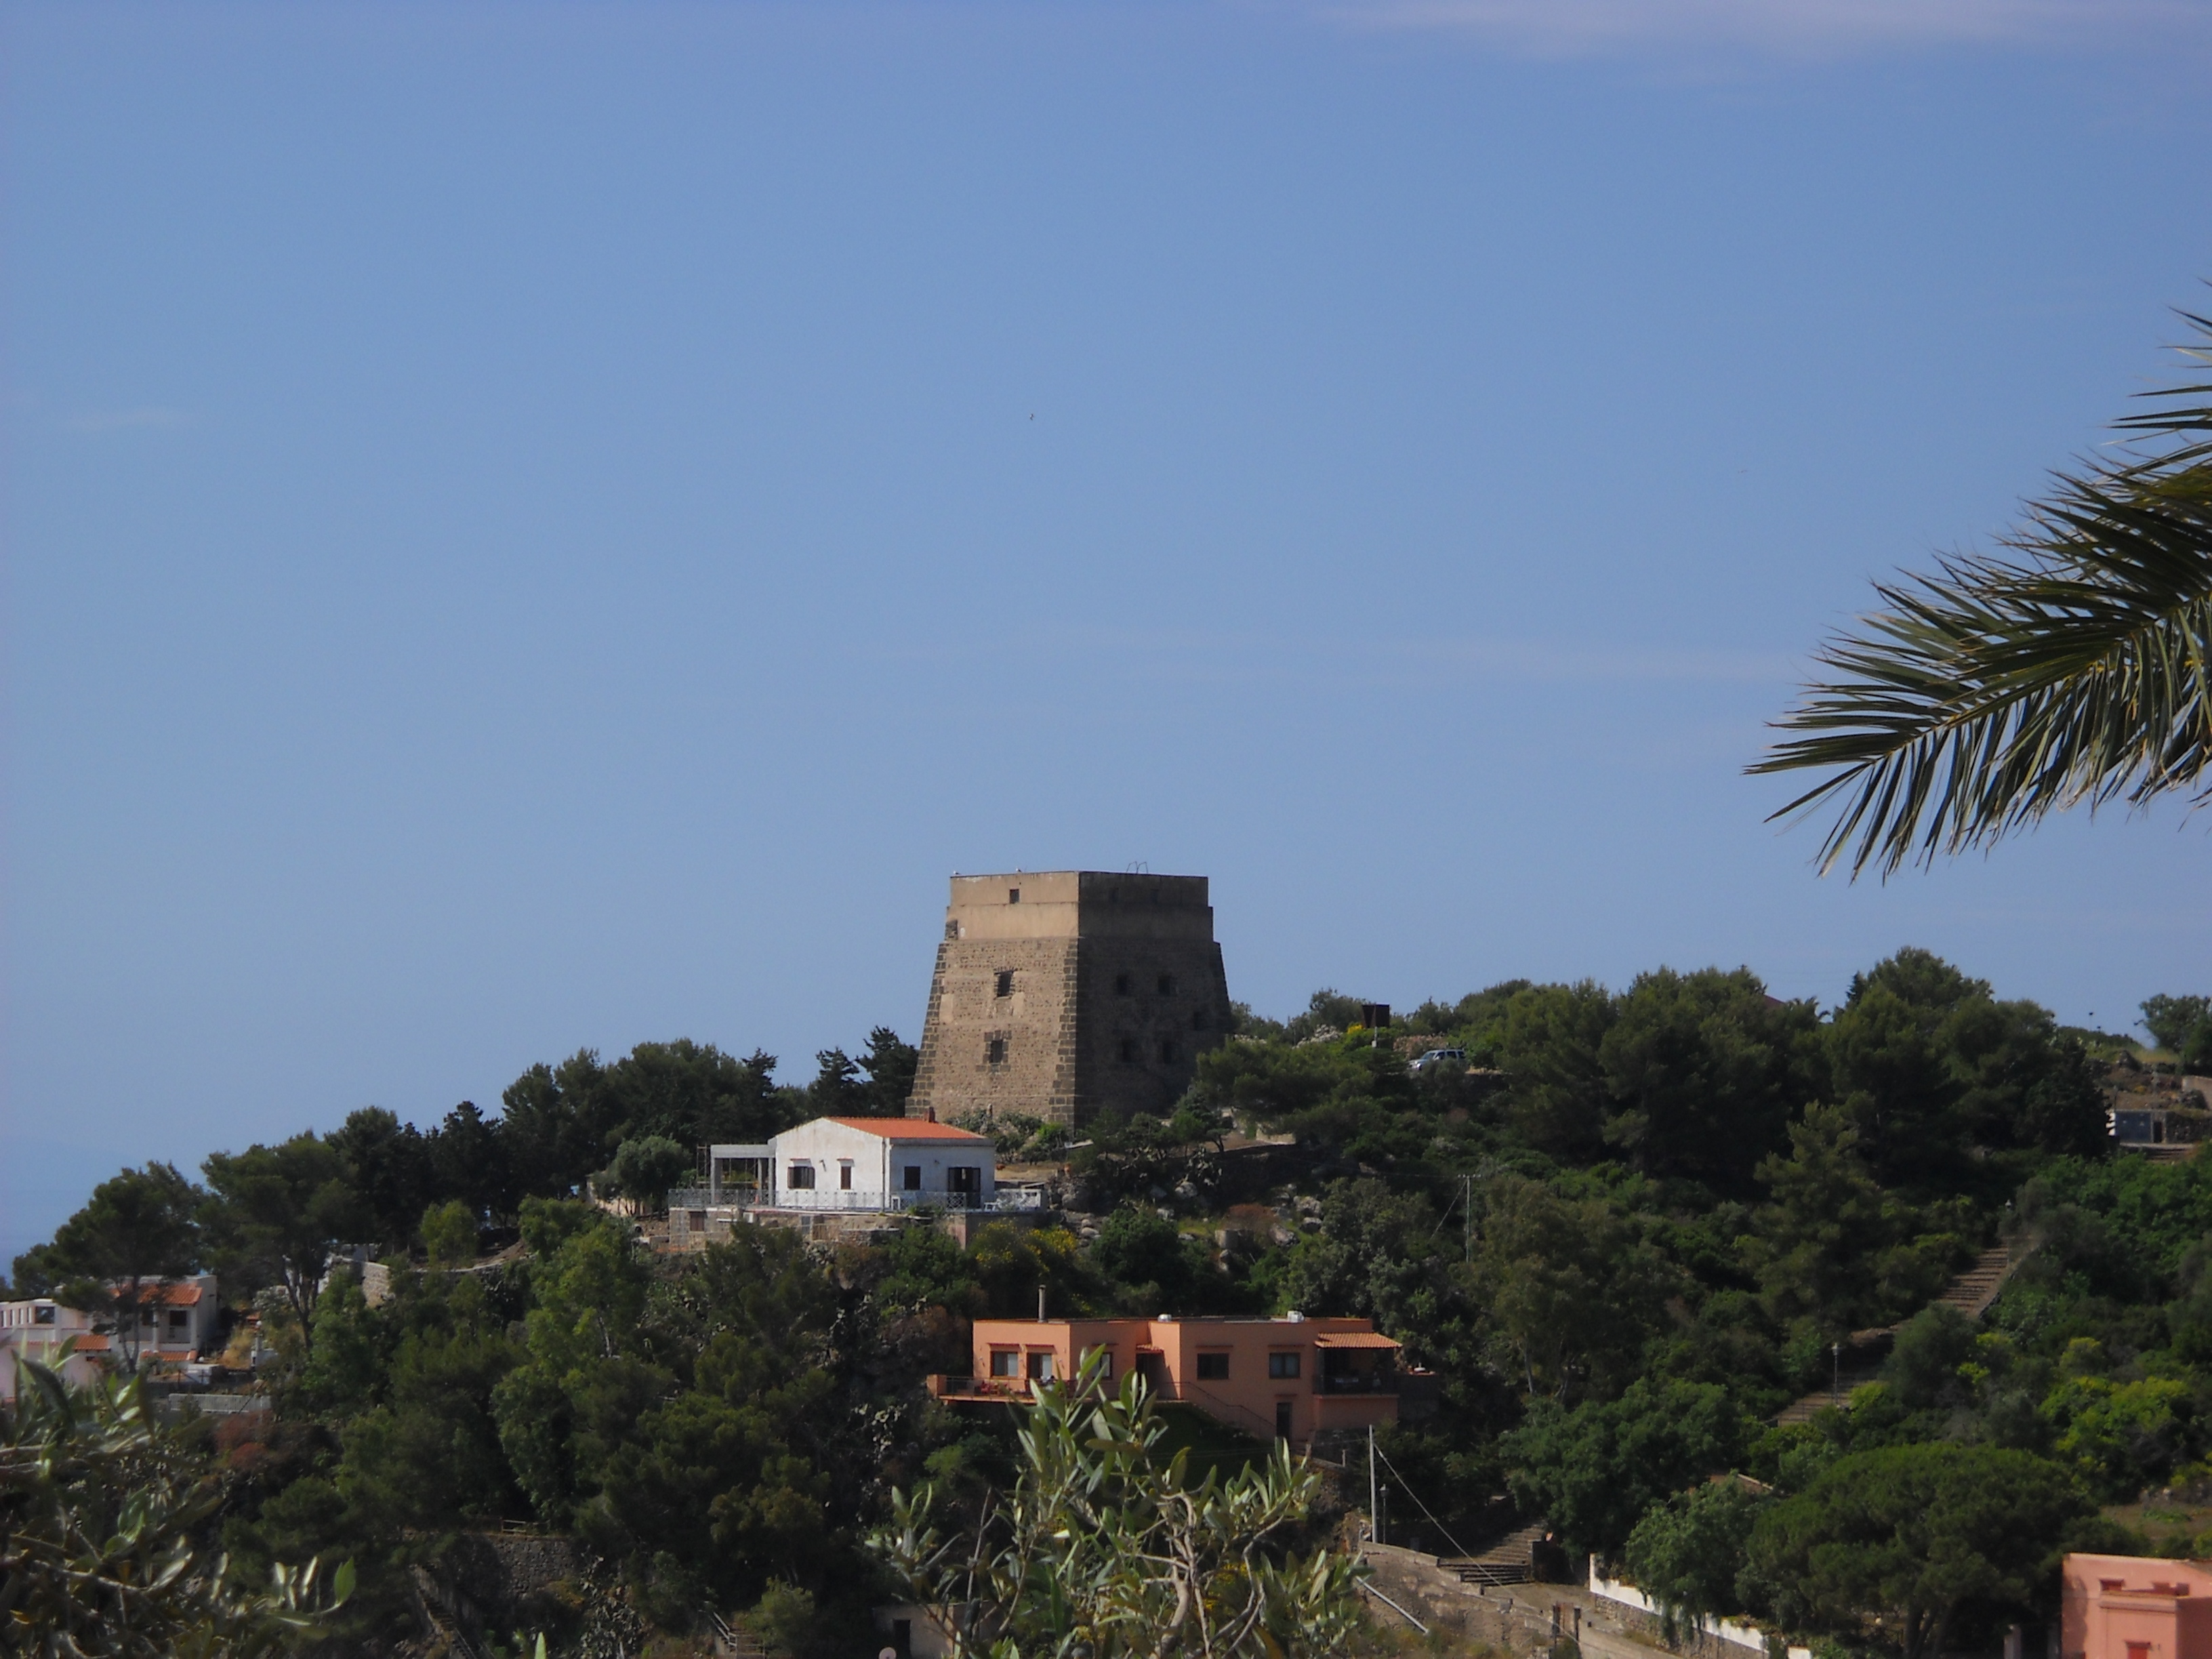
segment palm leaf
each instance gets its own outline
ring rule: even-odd
[[[1771,816],[1779,817],[1834,810],[1819,857],[1824,872],[1847,860],[1854,876],[1988,845],[2063,806],[2141,804],[2162,793],[2197,788],[2212,757],[2212,382],[2151,392],[2160,407],[2116,422],[2116,429],[2164,447],[2057,475],[2051,495],[2028,505],[2023,524],[2001,542],[2007,553],[1940,559],[1936,571],[1875,586],[1883,607],[1821,647],[1815,659],[1828,672],[1776,727],[1786,734],[1750,772],[1824,770],[1829,775]],[[2205,343],[2181,349],[2193,361],[2212,362],[2212,320],[2185,314]]]

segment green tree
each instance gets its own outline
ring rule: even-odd
[[[1769,774],[1808,768],[1828,774],[1774,815],[1833,810],[1820,855],[1824,869],[1847,860],[1855,874],[1987,845],[2073,805],[2142,804],[2167,792],[2195,788],[2212,754],[2212,385],[2199,382],[2152,394],[2162,406],[2115,424],[2150,447],[2058,476],[2053,493],[2028,505],[2025,523],[2002,539],[2009,554],[1942,559],[1935,574],[1875,585],[1884,607],[1819,652],[1832,677],[1814,684],[1780,726],[1787,736],[1750,770]],[[2185,356],[2212,362],[2212,320],[2188,316],[2199,337]]]
[[[966,1255],[968,1267],[982,1289],[988,1312],[997,1318],[1035,1315],[1040,1288],[1046,1291],[1048,1309],[1056,1316],[1086,1316],[1096,1307],[1098,1288],[1076,1236],[1063,1226],[1020,1230],[1003,1220],[992,1222],[978,1231]]]
[[[1601,1053],[1615,1014],[1613,998],[1592,980],[1569,986],[1540,986],[1516,994],[1505,1008],[1498,1060],[1510,1079],[1510,1120],[1526,1143],[1556,1158],[1593,1158],[1603,1150],[1603,1129],[1610,1103]]]
[[[2179,1055],[2201,1028],[2212,1022],[2212,998],[2197,994],[2175,996],[2160,994],[2151,996],[2141,1003],[2142,1024],[2150,1033],[2157,1048]]]
[[[1946,1443],[1904,1445],[1852,1455],[1831,1464],[1802,1493],[1775,1504],[1760,1516],[1751,1535],[1747,1574],[1788,1623],[1858,1634],[1868,1620],[1878,1617],[1906,1659],[1942,1653],[1955,1615],[1969,1601],[2029,1612],[2039,1587],[2063,1551],[2068,1531],[2095,1511],[2063,1468],[2027,1452]]]
[[[1886,1195],[1860,1154],[1861,1134],[1843,1107],[1813,1105],[1790,1127],[1790,1156],[1774,1155],[1759,1167],[1773,1201],[1756,1213],[1756,1231],[1744,1245],[1770,1307],[1779,1319],[1808,1319],[1832,1334],[1852,1328],[1855,1317],[1870,1306],[1873,1292],[1870,1255],[1891,1241],[1896,1225]]]
[[[1814,1015],[1810,1003],[1771,1005],[1764,984],[1747,969],[1680,973],[1662,969],[1639,976],[1618,1000],[1597,1052],[1607,1095],[1603,1135],[1650,1175],[1692,1177],[1726,1190],[1747,1186],[1758,1160],[1781,1143],[1790,1115],[1808,1088],[1796,1052],[1814,1030]]]
[[[46,1267],[79,1278],[75,1294],[102,1310],[112,1322],[124,1370],[136,1371],[145,1328],[143,1311],[149,1294],[157,1300],[160,1286],[192,1270],[201,1243],[194,1212],[203,1195],[170,1164],[151,1162],[140,1170],[126,1170],[96,1186],[88,1204],[63,1224],[42,1255]]]
[[[1101,1273],[1124,1287],[1130,1311],[1186,1313],[1196,1310],[1190,1305],[1194,1285],[1205,1265],[1204,1251],[1154,1209],[1127,1203],[1107,1218],[1091,1249],[1091,1260]]]
[[[433,1267],[453,1267],[465,1266],[474,1258],[479,1237],[476,1217],[463,1201],[453,1200],[431,1206],[422,1213],[419,1229],[429,1263]]]
[[[313,1634],[350,1592],[355,1576],[349,1562],[324,1589],[317,1565],[276,1569],[266,1588],[254,1590],[234,1581],[227,1559],[205,1541],[223,1494],[214,1459],[153,1426],[140,1379],[115,1379],[88,1390],[70,1390],[42,1365],[25,1363],[17,1401],[0,1409],[0,1648],[16,1653],[125,1659],[243,1659],[285,1650],[300,1636]]]
[[[1628,1217],[1601,1196],[1567,1198],[1545,1184],[1505,1174],[1485,1182],[1479,1250],[1473,1267],[1476,1302],[1490,1310],[1498,1369],[1518,1376],[1528,1393],[1565,1401],[1576,1395],[1613,1395],[1640,1370],[1646,1344],[1663,1324],[1668,1303],[1687,1289],[1684,1277],[1640,1237]]]
[[[487,1119],[472,1101],[461,1101],[428,1139],[433,1189],[441,1195],[463,1201],[481,1221],[496,1214],[513,1214],[520,1195],[515,1192],[508,1147],[497,1122]]]
[[[1638,1521],[1652,1504],[1706,1475],[1731,1468],[1745,1443],[1746,1421],[1724,1389],[1716,1385],[1672,1381],[1658,1386],[1639,1377],[1616,1401],[1588,1402],[1568,1410],[1550,1401],[1534,1401],[1523,1425],[1505,1437],[1511,1484],[1533,1511],[1547,1516],[1577,1550],[1610,1553],[1623,1547]]]
[[[404,1251],[425,1209],[434,1200],[435,1176],[431,1144],[421,1133],[385,1109],[369,1107],[356,1110],[325,1139],[343,1164],[345,1180],[355,1202],[360,1242],[372,1242],[390,1250]]]
[[[226,1280],[242,1289],[276,1286],[297,1322],[304,1344],[312,1351],[313,1304],[336,1244],[353,1233],[362,1217],[343,1159],[336,1148],[310,1132],[274,1146],[255,1145],[241,1154],[212,1154],[202,1165],[211,1194],[202,1209],[210,1257]]]
[[[867,1075],[866,1095],[863,1109],[871,1115],[903,1116],[907,1101],[911,1095],[918,1067],[919,1048],[902,1041],[893,1029],[880,1025],[871,1030],[866,1050],[859,1057],[859,1066]]]
[[[595,1052],[583,1049],[556,1066],[534,1066],[505,1091],[499,1133],[518,1192],[544,1197],[568,1196],[605,1165],[623,1139],[662,1136],[687,1147],[717,1142],[760,1142],[797,1121],[793,1104],[772,1081],[776,1058],[759,1051],[739,1060],[710,1045],[682,1040],[642,1043],[613,1064],[603,1064]]]
[[[1667,1639],[1673,1644],[1694,1637],[1707,1618],[1736,1613],[1743,1607],[1738,1584],[1753,1528],[1766,1499],[1735,1480],[1711,1480],[1649,1509],[1627,1537],[1626,1561],[1632,1581],[1661,1606]]]
[[[1280,1659],[1341,1653],[1359,1622],[1354,1558],[1324,1548],[1299,1559],[1287,1547],[1322,1491],[1319,1474],[1291,1459],[1287,1446],[1224,1484],[1188,1480],[1188,1450],[1162,1457],[1164,1427],[1134,1373],[1111,1395],[1100,1392],[1094,1369],[1072,1384],[1040,1389],[1020,1435],[1023,1463],[1014,1491],[988,1505],[978,1524],[939,1530],[931,1490],[894,1493],[892,1521],[870,1540],[920,1604],[972,1609],[952,1630],[955,1658],[1080,1653],[1107,1659],[1175,1653],[1193,1659]]]
[[[665,1211],[667,1193],[695,1170],[693,1156],[679,1142],[663,1135],[649,1135],[621,1142],[608,1169],[594,1182],[603,1191],[626,1198],[634,1210],[653,1212]]]

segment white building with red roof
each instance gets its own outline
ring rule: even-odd
[[[126,1284],[111,1285],[118,1300],[113,1309],[95,1313],[64,1305],[47,1297],[0,1304],[0,1401],[14,1401],[19,1390],[18,1360],[28,1359],[58,1370],[65,1381],[82,1387],[135,1350],[140,1366],[204,1359],[216,1349],[220,1314],[217,1277],[210,1273],[179,1279],[144,1281],[140,1286],[135,1332],[127,1334],[119,1328],[134,1322]]]
[[[1032,1188],[1016,1188],[1001,1194],[997,1184],[994,1142],[985,1135],[925,1118],[823,1117],[784,1132],[759,1145],[716,1145],[709,1149],[709,1185],[703,1195],[708,1207],[890,1212],[923,1206],[962,1210],[1034,1207],[1039,1197]]]

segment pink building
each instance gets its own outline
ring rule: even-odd
[[[2212,1659],[2212,1566],[2191,1561],[2071,1553],[2063,1561],[2061,1659]]]
[[[1310,1447],[1316,1436],[1398,1420],[1401,1376],[1396,1340],[1376,1333],[1366,1318],[1323,1318],[1293,1314],[1281,1318],[1115,1318],[1089,1320],[977,1320],[972,1329],[973,1375],[931,1378],[932,1392],[949,1400],[1005,1401],[1026,1396],[1033,1382],[1066,1379],[1086,1355],[1103,1352],[1109,1375],[1116,1383],[1133,1368],[1144,1376],[1156,1397],[1188,1403],[1245,1432]]]

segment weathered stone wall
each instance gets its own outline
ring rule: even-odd
[[[927,1006],[915,1088],[908,1112],[954,1121],[980,1112],[1027,1115],[1074,1127],[1107,1110],[1166,1112],[1191,1082],[1198,1054],[1222,1041],[1231,1011],[1205,878],[1062,872],[955,878]]]

